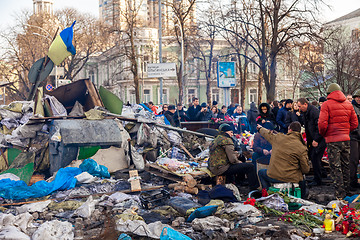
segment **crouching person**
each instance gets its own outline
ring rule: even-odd
[[[258,172],[259,178],[263,188],[268,189],[271,185],[271,183],[300,183],[300,187],[304,185],[303,175],[309,172],[307,148],[305,143],[301,135],[301,126],[299,122],[295,121],[289,125],[287,134],[275,134],[259,125],[257,127],[259,132],[272,146],[272,153],[268,169],[263,169]],[[305,189],[301,189],[302,192],[306,190]]]
[[[253,163],[241,163],[239,159],[239,153],[234,150],[234,143],[232,139],[233,134],[233,130],[231,126],[227,124],[222,124],[219,128],[220,133],[214,140],[210,146],[210,155],[208,163],[208,167],[211,172],[216,176],[225,175],[227,179],[231,181],[234,180],[239,180],[242,176],[246,175],[249,183],[250,190],[254,190],[258,188],[259,184]]]

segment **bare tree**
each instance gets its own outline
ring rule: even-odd
[[[247,1],[239,0],[234,0],[233,3],[238,3],[244,10],[250,8],[252,13],[250,18],[242,13],[230,20],[246,26],[245,28],[246,32],[238,32],[237,30],[224,26],[221,29],[231,32],[248,45],[251,54],[256,54],[256,58],[243,54],[248,60],[254,62],[259,68],[261,72],[261,76],[264,81],[267,92],[267,101],[274,101],[275,94],[277,71],[277,57],[283,52],[287,46],[296,44],[296,42],[307,37],[311,37],[317,30],[317,22],[316,16],[319,11],[318,8],[323,2],[322,0],[251,0]]]
[[[197,30],[195,23],[195,4],[196,0],[167,0],[164,4],[171,9],[174,15],[174,30],[177,42],[181,48],[181,38],[183,36],[184,48],[184,63],[187,61],[189,49],[189,41],[188,37],[192,35],[196,34]],[[181,66],[177,70],[177,79],[179,91],[179,102],[184,103],[183,81],[181,80],[186,77],[181,71]],[[183,35],[181,36],[181,30]]]

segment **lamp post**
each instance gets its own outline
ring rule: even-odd
[[[175,26],[178,26],[180,30],[181,36],[181,79],[182,85],[183,99],[184,97],[185,92],[184,75],[184,40],[183,29],[181,25],[175,24]],[[174,15],[178,21],[180,24],[180,18],[179,20],[178,16]],[[180,99],[179,100],[180,102]]]
[[[158,6],[159,10],[159,44],[159,63],[162,63],[162,5],[161,0],[158,0],[159,4]],[[160,103],[162,106],[163,102],[163,78],[161,77],[159,78],[160,84]]]

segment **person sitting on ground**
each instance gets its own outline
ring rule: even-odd
[[[224,121],[225,120],[225,116],[231,117],[230,116],[227,112],[227,108],[224,104],[221,108],[220,112],[218,113],[217,118],[219,118]]]
[[[197,121],[207,121],[211,120],[212,117],[213,119],[213,115],[211,111],[210,112],[207,105],[205,102],[201,104],[201,110],[197,113],[196,118]]]
[[[250,190],[254,190],[259,187],[259,183],[256,174],[254,166],[252,163],[241,163],[239,159],[239,153],[234,150],[234,143],[232,139],[233,134],[233,130],[231,126],[227,124],[221,124],[219,128],[220,133],[213,141],[210,146],[210,155],[208,163],[208,167],[211,172],[216,176],[225,175],[230,183],[240,179],[246,174],[249,184]]]
[[[169,105],[168,107],[168,111],[165,112],[164,115],[169,122],[170,122],[171,126],[178,127],[180,126],[180,122],[176,115],[175,114],[176,108],[175,110],[175,105]]]
[[[272,146],[260,133],[256,133],[254,137],[254,139],[253,148],[254,152],[252,156],[252,162],[256,167],[256,163],[258,163],[264,165],[269,165],[270,160],[272,151]],[[271,131],[275,130],[274,129],[274,125],[270,122],[266,122],[263,124],[261,124],[263,127]]]
[[[253,102],[251,102],[250,106],[250,110],[248,110],[247,114],[247,118],[249,123],[250,133],[252,134],[256,132],[257,132],[256,127],[256,120],[258,116],[258,110],[255,103]]]
[[[157,115],[157,111],[158,107],[154,105],[152,101],[150,101],[149,103],[148,101],[148,106],[152,111],[155,115]]]
[[[309,162],[307,148],[301,133],[301,126],[299,122],[294,122],[289,125],[287,134],[275,134],[258,124],[258,131],[272,146],[272,152],[269,167],[268,169],[261,169],[258,173],[259,178],[263,188],[268,189],[271,185],[271,183],[296,183],[303,182],[303,175],[309,172],[310,168],[308,162]],[[302,193],[305,192],[302,188]],[[299,185],[303,187],[303,184]]]
[[[259,114],[257,118],[257,124],[263,124],[268,121],[275,125],[276,121],[275,122],[275,117],[270,108],[270,105],[266,103],[261,103],[259,106]]]
[[[297,102],[293,102],[292,105],[291,110],[287,112],[285,123],[287,127],[293,122],[298,121],[303,127],[304,123],[304,119],[303,115],[300,110],[298,105]]]

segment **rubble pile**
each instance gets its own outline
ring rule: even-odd
[[[318,203],[333,200],[320,193],[317,197],[323,196],[317,203],[299,198],[294,190],[279,187],[277,191],[255,191],[247,195],[246,186],[223,184],[207,169],[210,143],[215,136],[169,126],[164,116],[156,116],[143,105],[123,106],[121,115],[109,112],[102,103],[95,91],[83,91],[87,96],[69,94],[64,100],[59,92],[74,90],[69,84],[59,88],[46,97],[36,101],[16,102],[0,107],[1,124],[0,145],[1,149],[0,200],[0,239],[180,239],[322,239],[338,239],[342,236],[354,237],[359,235],[360,206],[357,195],[347,201],[336,201],[324,206]],[[253,135],[247,132],[237,136],[238,151],[246,151],[251,156]]]

